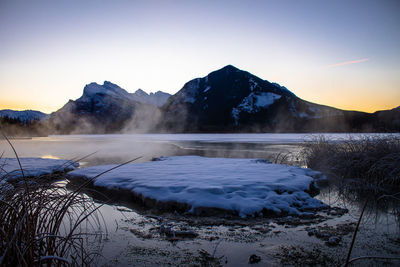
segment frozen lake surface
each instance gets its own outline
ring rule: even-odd
[[[322,135],[332,141],[339,141],[351,138],[359,138],[367,134],[308,134],[301,134],[119,134],[97,135],[57,135],[46,137],[37,137],[30,139],[15,139],[11,141],[21,157],[35,157],[61,159],[79,159],[95,152],[95,154],[81,161],[81,166],[90,166],[102,164],[117,164],[141,156],[140,161],[148,161],[156,157],[167,156],[194,155],[210,157],[239,158],[263,158],[272,159],[280,154],[299,153],[301,144]],[[0,140],[0,147],[4,157],[14,157],[14,153],[5,140]],[[382,134],[368,134],[370,136],[376,136]]]

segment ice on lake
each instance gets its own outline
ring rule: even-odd
[[[39,176],[56,172],[60,172],[69,171],[74,169],[80,165],[75,162],[68,160],[54,159],[32,158],[19,158],[20,163],[16,158],[0,158],[0,176],[1,180],[7,180],[20,178],[25,177],[32,177]]]
[[[292,166],[268,163],[263,160],[247,159],[210,158],[195,156],[180,156],[178,157],[170,157],[155,161],[125,165],[104,174],[94,180],[94,186],[103,187],[114,190],[129,190],[136,195],[156,200],[165,203],[170,201],[187,204],[190,209],[189,212],[196,213],[196,210],[203,208],[216,208],[231,211],[241,216],[252,215],[267,211],[276,214],[293,214],[300,215],[310,209],[320,208],[326,206],[322,202],[311,197],[309,193],[315,184],[316,179],[321,178],[321,173],[309,169]],[[68,173],[73,178],[79,177],[90,179],[105,171],[115,167],[115,165],[104,165],[78,169]]]

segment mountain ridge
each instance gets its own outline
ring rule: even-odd
[[[228,65],[220,69],[212,72],[205,77],[193,79],[185,84],[175,95],[171,96],[162,109],[164,124],[158,129],[174,130],[174,126],[180,124],[178,131],[255,131],[259,132],[308,130],[301,126],[306,120],[327,117],[341,116],[344,111],[331,107],[320,105],[303,100],[299,98],[285,87],[260,78],[246,71],[241,70],[231,65]]]
[[[134,93],[129,93],[124,89],[108,81],[104,81],[103,85],[98,84],[93,82],[85,86],[81,97],[75,100],[70,100],[61,108],[51,114],[49,119],[50,129],[53,129],[54,133],[110,133],[133,129],[144,132],[150,129],[149,123],[156,119],[159,111],[157,105],[166,101],[167,94],[162,92],[150,95],[141,90]]]
[[[343,110],[325,105],[316,104],[302,99],[285,87],[277,83],[270,82],[231,65],[228,65],[205,76],[189,80],[174,96],[160,91],[148,94],[141,89],[137,89],[133,94],[115,84],[105,80],[103,85],[93,82],[88,84],[84,87],[82,96],[75,100],[69,100],[63,107],[49,115],[46,121],[48,130],[51,134],[137,132],[374,132],[379,131],[400,132],[400,106],[389,110],[377,111],[373,113]]]
[[[103,86],[95,82],[90,83],[85,86],[81,97],[76,100],[82,101],[89,100],[92,98],[100,96],[100,97],[104,97],[105,95],[117,97],[124,99],[125,98],[131,99],[140,102],[149,104],[153,104],[159,106],[163,105],[166,101],[171,95],[167,93],[160,91],[155,92],[157,93],[147,93],[141,89],[136,90],[134,93],[129,93],[124,89],[113,83],[109,81],[104,81]]]

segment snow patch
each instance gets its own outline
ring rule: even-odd
[[[311,117],[307,114],[303,112],[299,112],[301,113],[297,113],[298,117],[303,118],[307,118]]]
[[[207,86],[203,91],[203,93],[205,93],[211,89],[211,86]]]
[[[239,120],[240,114],[242,112],[253,113],[257,112],[262,108],[267,108],[271,105],[277,100],[281,98],[281,95],[276,94],[268,92],[252,92],[246,97],[242,100],[242,101],[237,107],[232,109],[231,114],[231,115],[234,120],[235,125],[237,125]]]
[[[129,93],[124,89],[113,83],[105,81],[103,85],[100,85],[94,82],[89,84],[85,86],[84,91],[82,97],[78,99],[78,101],[87,102],[95,102],[97,106],[104,106],[104,96],[107,96],[115,98],[133,100],[142,103],[149,104],[157,106],[161,106],[166,103],[168,99],[171,95],[160,91],[153,93],[148,94],[144,91],[142,89],[138,89],[135,93]]]
[[[68,171],[72,170],[79,166],[79,164],[75,162],[69,160],[36,158],[20,158],[21,163],[25,177],[33,177],[51,173],[55,172]],[[19,165],[17,159],[13,158],[0,158],[0,179],[4,180],[8,180],[13,179],[22,178],[22,173]]]
[[[258,213],[265,209],[278,214],[285,213],[301,215],[307,209],[319,208],[325,206],[321,201],[313,198],[306,192],[321,174],[312,170],[303,168],[276,164],[269,164],[259,160],[247,159],[209,158],[196,156],[165,157],[158,161],[130,164],[125,165],[110,172],[104,174],[94,180],[94,185],[116,190],[130,190],[136,194],[163,202],[172,201],[188,204],[191,208],[190,212],[195,212],[196,208],[204,207],[209,208],[218,208],[237,212],[240,216],[253,215]],[[69,173],[71,178],[78,177],[89,179],[116,165],[107,165],[105,166],[98,166],[75,170]]]
[[[255,97],[256,99],[255,106],[257,107],[261,107],[265,108],[271,105],[277,100],[281,98],[281,95],[279,95],[272,93],[260,93],[260,95],[256,95]]]
[[[237,125],[238,125],[240,110],[237,108],[233,108],[231,112],[231,115],[234,121],[234,124]]]
[[[89,84],[85,86],[84,91],[82,97],[77,100],[88,102],[86,101],[91,101],[91,99],[95,99],[96,97],[109,96],[120,98],[126,98],[131,99],[131,95],[125,90],[121,88],[117,85],[107,81],[105,81],[102,86],[94,82]]]
[[[274,101],[281,98],[281,95],[273,94],[275,93],[269,93],[261,92],[259,93],[251,93],[246,97],[242,100],[241,104],[239,104],[238,109],[249,113],[253,113],[259,111],[259,108],[266,108],[274,103]]]
[[[249,80],[250,87],[250,91],[253,92],[254,90],[258,85],[259,84],[255,81],[253,80],[255,79],[251,78]]]
[[[196,79],[190,81],[184,86],[184,90],[179,91],[182,93],[178,97],[183,99],[183,102],[193,103],[196,101],[196,97],[200,84],[200,78],[196,78]]]

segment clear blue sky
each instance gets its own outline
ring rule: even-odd
[[[370,111],[393,108],[400,105],[400,0],[326,1],[322,0],[230,1],[167,1],[111,1],[37,0],[33,1],[0,0],[0,108],[36,109],[48,112],[55,111],[70,99],[76,99],[81,95],[84,85],[94,81],[99,83],[109,80],[132,92],[140,88],[148,92],[163,91],[175,93],[190,79],[203,76],[228,64],[250,72],[264,79],[280,83],[303,99],[344,109]]]

